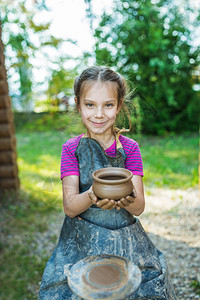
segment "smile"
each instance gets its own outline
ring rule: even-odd
[[[91,121],[92,124],[97,127],[101,127],[101,126],[105,125],[106,122],[96,123],[98,122],[93,122]]]

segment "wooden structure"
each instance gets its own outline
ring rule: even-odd
[[[19,189],[19,184],[18,171],[16,159],[16,143],[13,116],[11,108],[11,101],[8,93],[8,89],[7,76],[5,66],[4,47],[1,38],[1,23],[0,26],[0,190],[5,189]]]

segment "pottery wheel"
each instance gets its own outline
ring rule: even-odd
[[[122,299],[129,296],[132,293],[138,288],[141,282],[141,273],[138,267],[130,261],[123,257],[111,255],[98,255],[96,256],[91,256],[77,262],[71,269],[68,276],[68,283],[73,292],[79,296],[85,299]]]
[[[123,271],[118,265],[109,263],[102,263],[98,265],[95,264],[85,270],[84,274],[82,275],[83,277],[84,282],[89,285],[93,288],[99,288],[104,290],[108,290],[113,289],[117,287],[122,283],[126,276]]]

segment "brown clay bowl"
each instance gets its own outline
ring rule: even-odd
[[[108,168],[104,168],[94,171],[96,172],[93,172],[92,176],[94,180],[93,185],[93,191],[96,196],[101,199],[109,199],[118,200],[129,195],[133,192],[133,185],[131,179],[133,175],[131,171],[128,170],[123,168],[113,167],[106,167]]]

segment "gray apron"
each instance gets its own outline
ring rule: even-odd
[[[38,300],[50,300],[81,299],[71,291],[67,283],[67,276],[70,269],[76,262],[88,256],[104,254],[109,254],[122,256],[134,262],[140,269],[142,273],[142,282],[138,290],[126,299],[166,299],[175,300],[176,298],[171,283],[167,265],[164,256],[154,245],[148,237],[139,220],[124,209],[103,210],[93,205],[88,209],[75,218],[71,218],[66,215],[64,221],[59,239],[58,244],[46,265],[42,279]],[[124,163],[126,156],[123,148],[118,139],[116,157],[111,157],[106,154],[104,150],[98,142],[92,138],[82,137],[76,150],[75,154],[78,160],[80,175],[80,194],[90,188],[93,182],[92,173],[101,168],[113,166],[116,167],[124,167]]]

